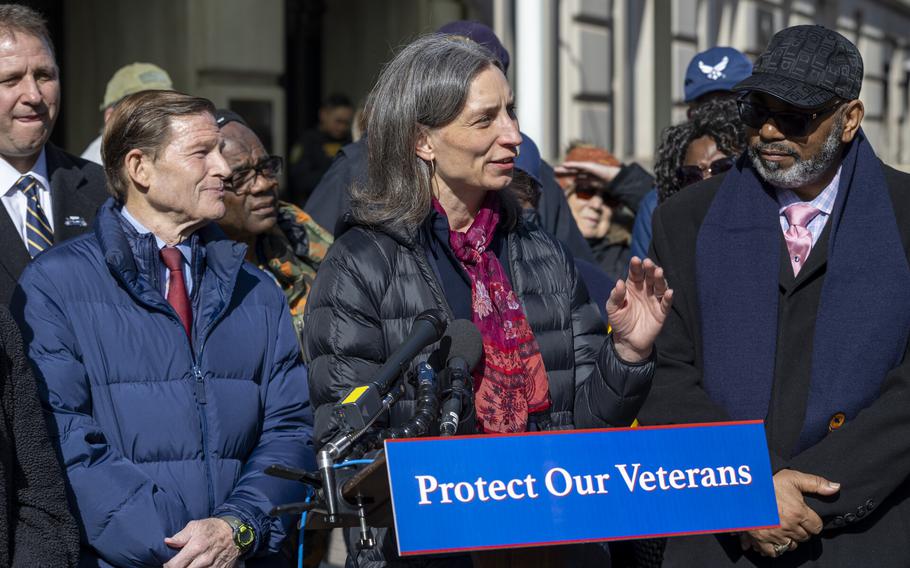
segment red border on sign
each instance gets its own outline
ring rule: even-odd
[[[779,528],[780,524],[756,527],[719,529],[673,533],[613,537],[598,539],[585,539],[516,544],[510,545],[498,545],[444,549],[425,550],[399,553],[402,557],[472,551],[531,548],[561,545],[630,540],[700,535],[730,532],[741,532],[757,530]]]
[[[385,443],[390,444],[401,442],[420,442],[459,439],[515,437],[549,435],[599,433],[621,431],[639,431],[648,430],[681,429],[703,427],[714,427],[759,424],[763,424],[763,420],[749,420],[745,421],[735,421],[662,425],[589,429],[541,431],[535,432],[509,433],[474,434],[442,437],[396,438],[385,439]]]

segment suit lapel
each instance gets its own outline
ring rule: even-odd
[[[23,241],[8,213],[5,207],[0,206],[0,244],[3,248],[3,252],[0,256],[0,264],[14,281],[18,280],[19,276],[31,259]]]
[[[61,151],[48,142],[46,150],[48,173],[52,203],[52,212],[54,223],[54,242],[58,243],[85,232],[85,227],[77,222],[67,225],[67,218],[72,217],[81,219],[86,222],[91,218],[94,211],[93,205],[87,202],[81,190],[86,183],[86,179],[81,169],[74,163]]]

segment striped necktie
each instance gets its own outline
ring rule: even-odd
[[[30,175],[24,175],[16,182],[15,188],[23,192],[27,199],[26,232],[26,244],[31,258],[35,256],[53,244],[53,232],[46,216],[40,204],[38,192],[39,182]]]

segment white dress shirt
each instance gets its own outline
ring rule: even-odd
[[[14,188],[17,181],[24,175],[32,175],[38,182],[38,195],[40,204],[52,230],[55,230],[45,151],[43,147],[40,155],[30,171],[24,174],[20,173],[4,159],[0,156],[0,191],[5,191],[0,198],[22,241],[26,244],[26,220],[28,204],[28,199],[23,192]]]
[[[808,202],[803,202],[795,192],[789,189],[777,188],[777,199],[779,206],[779,218],[782,231],[786,233],[790,226],[785,211],[789,206],[796,203],[807,203],[819,210],[819,214],[806,226],[812,237],[812,246],[814,247],[820,237],[829,217],[832,213],[838,192],[841,172],[841,167],[839,167],[834,177],[822,192],[812,200]]]
[[[82,158],[96,163],[103,166],[101,155],[102,136],[100,135],[90,143],[81,155]]]

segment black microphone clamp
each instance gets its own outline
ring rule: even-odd
[[[455,434],[460,420],[460,414],[466,406],[465,402],[471,391],[470,384],[470,371],[467,363],[464,359],[459,357],[449,361],[448,367],[450,375],[450,392],[442,407],[440,427],[440,436],[451,436]]]

